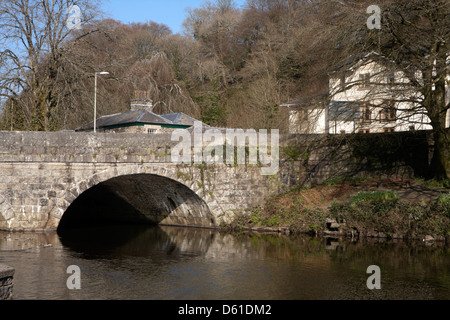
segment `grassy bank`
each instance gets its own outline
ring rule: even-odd
[[[238,216],[229,227],[234,230],[268,228],[279,230],[287,230],[291,233],[304,233],[327,234],[343,236],[376,237],[407,239],[448,240],[450,236],[450,190],[442,185],[435,185],[430,187],[429,182],[380,180],[369,179],[365,180],[354,179],[350,180],[331,181],[325,184],[306,189],[302,188],[294,189],[284,194],[272,197],[260,208],[254,210],[250,213]]]

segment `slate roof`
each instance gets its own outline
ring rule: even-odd
[[[318,103],[324,101],[327,97],[328,99],[328,93],[324,93],[317,96],[311,97],[305,97],[279,105],[282,107],[309,107],[313,106]]]
[[[126,125],[141,124],[171,125],[184,125],[180,123],[175,123],[166,118],[144,109],[140,110],[131,111],[110,115],[103,116],[97,119],[96,122],[97,128],[102,128],[122,126]],[[80,127],[75,131],[88,131],[93,130],[93,121]],[[185,125],[189,127],[189,124]]]
[[[195,121],[199,121],[185,114],[180,112],[181,113],[178,113],[164,114],[160,116],[170,121],[174,124],[179,125],[193,126]],[[204,126],[207,126],[205,123]]]

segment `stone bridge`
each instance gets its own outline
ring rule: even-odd
[[[37,132],[0,132],[0,229],[14,231],[33,231],[56,230],[63,227],[90,225],[97,223],[120,223],[135,222],[204,227],[216,227],[231,220],[235,213],[262,204],[266,196],[279,191],[274,182],[280,179],[275,176],[262,176],[259,165],[236,165],[216,164],[212,165],[174,164],[171,160],[171,150],[176,144],[169,135],[127,134],[101,134],[66,132],[49,133]]]
[[[177,164],[172,161],[171,151],[177,149],[179,142],[171,141],[171,134],[127,134],[58,132],[54,133],[30,132],[0,132],[0,230],[23,231],[39,231],[107,223],[147,223],[184,226],[215,227],[230,222],[236,214],[256,206],[262,205],[269,195],[276,194],[298,185],[320,183],[332,177],[355,176],[376,176],[404,178],[423,174],[429,163],[428,132],[413,132],[389,134],[357,135],[292,135],[280,136],[280,156],[279,169],[273,176],[262,175],[261,165],[254,164],[230,165],[223,163],[207,164]]]

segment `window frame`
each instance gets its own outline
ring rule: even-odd
[[[346,79],[345,75],[344,75],[340,77],[340,87],[341,91],[345,91],[346,87]]]
[[[360,80],[359,88],[361,89],[365,89],[369,87],[370,83],[370,73],[363,73],[359,74],[359,82]]]
[[[360,107],[361,116],[360,118],[360,122],[363,123],[372,123],[372,112],[371,105],[368,103],[363,103]]]
[[[396,78],[395,76],[395,72],[387,72],[386,75],[386,83],[389,85],[394,85],[395,83]]]
[[[397,111],[394,102],[391,100],[387,100],[383,105],[381,112],[381,121],[384,122],[393,122],[397,120]]]

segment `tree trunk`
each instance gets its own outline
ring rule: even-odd
[[[434,149],[432,161],[431,166],[431,176],[438,180],[442,180],[449,179],[450,175],[450,143],[449,145],[450,137],[450,133],[449,129],[445,129],[445,125],[440,128],[434,127],[433,133],[434,145]]]
[[[429,58],[428,61],[428,75],[425,76],[425,82],[429,84],[426,87],[424,104],[431,122],[433,128],[434,150],[431,168],[432,177],[438,180],[444,180],[450,178],[450,131],[446,127],[446,117],[447,113],[446,102],[446,84],[445,80],[447,72],[446,59],[446,53],[438,53],[438,59]],[[437,45],[432,48],[431,52],[435,52],[439,46]],[[436,75],[433,74],[435,71]]]

